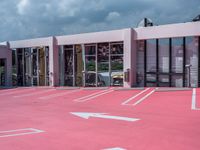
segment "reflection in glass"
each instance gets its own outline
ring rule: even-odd
[[[96,66],[96,59],[97,61],[96,54],[96,45],[86,45],[85,48],[85,70],[86,68],[85,73],[85,86],[97,86],[97,80],[96,82],[97,77]]]
[[[111,67],[111,85],[114,86],[123,86],[123,80],[124,76],[123,69],[123,43],[111,43],[111,56],[110,54],[111,61],[110,59]]]
[[[73,86],[73,78],[74,80],[73,75],[73,62],[74,64],[73,59],[73,47],[70,46],[66,47],[65,45],[64,50],[64,64],[65,62],[64,69],[64,85],[69,86]]]
[[[154,40],[147,40],[147,55],[146,53],[147,57],[147,72],[156,72],[156,40],[152,39]]]
[[[197,87],[198,85],[198,37],[186,37],[186,64],[190,64],[191,66],[190,75],[191,79],[190,81],[192,87]],[[188,79],[188,73],[187,71],[186,82],[187,83],[189,82]]]
[[[98,60],[98,86],[108,86],[110,85],[109,70],[109,43],[100,43],[102,44],[98,44],[98,51],[97,49],[98,55],[96,56],[98,56],[97,60]]]
[[[172,41],[172,72],[177,73],[183,73],[183,38],[173,38]]]
[[[169,39],[159,39],[159,72],[165,73],[169,73]]]
[[[6,74],[5,65],[5,61],[7,60],[3,59],[0,59],[0,86],[5,86],[5,72]]]

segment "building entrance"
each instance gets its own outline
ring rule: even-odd
[[[6,59],[0,59],[0,86],[5,86],[5,77],[6,75],[5,76],[6,72],[6,66],[5,68]]]
[[[49,51],[48,47],[39,47],[37,48],[26,48],[16,49],[16,53],[17,71],[17,85],[20,86],[48,86],[49,84]]]

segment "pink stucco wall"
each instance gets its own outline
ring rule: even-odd
[[[6,65],[5,63],[6,71],[6,76],[5,85],[7,86],[11,86],[12,84],[12,50],[8,48],[10,47],[7,45],[0,45],[0,59],[6,59]]]
[[[200,22],[188,22],[186,23],[172,24],[156,26],[149,27],[145,27],[135,28],[135,40],[153,39],[160,38],[180,37],[191,36],[199,36],[200,34]]]
[[[200,36],[200,22],[187,22],[189,23],[184,23],[164,25],[150,27],[130,28],[118,30],[99,32],[79,34],[73,35],[59,36],[43,38],[34,39],[18,41],[10,41],[10,47],[14,49],[17,48],[35,47],[42,46],[49,46],[49,55],[50,71],[52,74],[52,82],[51,86],[55,86],[58,85],[59,79],[59,60],[58,45],[62,45],[83,44],[94,43],[113,42],[124,41],[124,73],[128,69],[130,69],[130,77],[129,82],[124,82],[124,87],[129,87],[133,86],[136,82],[136,75],[137,69],[136,65],[137,55],[136,56],[137,48],[137,41],[140,40],[160,38],[178,37],[193,36]]]

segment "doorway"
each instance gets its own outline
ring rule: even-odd
[[[17,71],[17,85],[20,86],[48,86],[49,84],[49,51],[48,47],[39,47],[37,48],[26,48],[16,49],[16,53]]]
[[[0,59],[0,86],[5,86],[5,82],[6,72],[6,66],[5,68],[6,63],[6,59]]]

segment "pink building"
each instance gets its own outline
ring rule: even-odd
[[[50,37],[17,41],[9,41],[7,46],[0,46],[0,60],[6,60],[6,63],[1,63],[1,66],[4,66],[5,85],[11,85],[11,75],[13,85],[24,86],[111,86],[122,86],[126,87],[147,86],[186,87],[190,86],[195,87],[200,87],[200,22],[190,22],[186,23],[172,24],[167,25],[132,28],[117,30],[82,34],[61,36]]]

